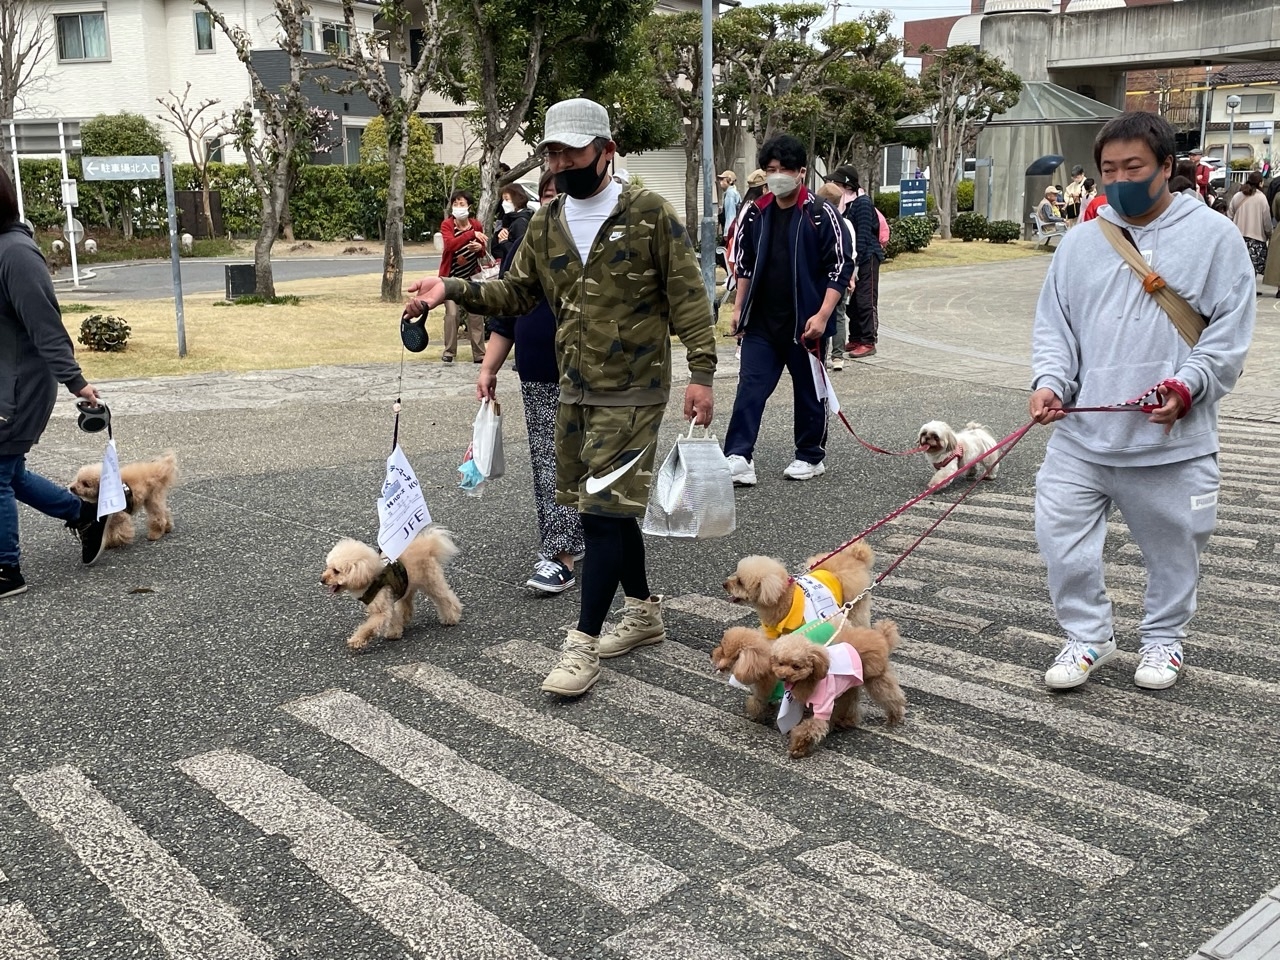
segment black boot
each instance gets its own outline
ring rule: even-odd
[[[0,565],[0,598],[5,598],[26,592],[27,587],[18,565]]]
[[[79,519],[75,521],[68,521],[66,525],[80,540],[82,548],[82,562],[87,565],[92,564],[101,556],[105,546],[105,537],[106,517],[100,520],[96,517],[98,504],[82,500]]]

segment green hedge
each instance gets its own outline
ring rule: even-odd
[[[967,242],[983,239],[987,236],[988,222],[984,216],[970,211],[957,214],[951,223],[952,236]]]
[[[1021,228],[1018,223],[1008,220],[996,220],[988,223],[987,228],[987,239],[992,243],[1005,243],[1015,241],[1021,237]]]
[[[336,240],[358,235],[371,239],[383,236],[387,185],[386,164],[352,165],[310,165],[303,168],[290,202],[296,240]],[[405,237],[410,240],[429,239],[442,224],[451,188],[468,190],[478,197],[480,177],[477,166],[457,167],[433,163],[426,170],[426,181],[411,191],[416,201],[406,206]],[[260,201],[245,165],[213,163],[209,167],[211,188],[220,192],[224,229],[237,237],[256,237],[260,224]],[[60,198],[61,167],[59,160],[22,160],[20,168],[26,216],[39,228],[59,227],[66,221]],[[108,207],[105,219],[101,207],[102,193],[97,181],[82,180],[79,158],[71,158],[69,174],[79,181],[80,204],[75,215],[88,227],[119,226],[117,211]],[[168,231],[162,182],[146,182],[135,198],[132,214],[137,231]],[[174,168],[176,190],[200,190],[200,181],[195,165],[177,163]]]
[[[890,230],[890,243],[894,245],[895,233],[897,237],[904,252],[917,252],[926,248],[931,242],[936,226],[935,221],[927,216],[912,216],[898,219],[891,223]]]
[[[975,186],[974,181],[961,179],[956,186],[956,196],[957,208],[958,212],[972,211],[974,208]]]

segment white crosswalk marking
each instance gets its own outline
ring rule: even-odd
[[[750,607],[731,603],[724,599],[697,595],[685,595],[667,600],[664,604],[665,608],[697,614],[702,617],[727,623],[734,622],[752,616],[753,612]]]
[[[873,852],[846,841],[807,851],[796,859],[826,876],[835,886],[864,896],[879,908],[893,914],[919,920],[945,935],[974,947],[989,957],[997,957],[1039,932],[1012,917],[947,888],[927,876],[890,861]]]
[[[724,890],[741,900],[757,912],[792,929],[802,931],[847,956],[859,958],[892,958],[896,960],[952,960],[952,952],[905,931],[896,923],[858,902],[844,898],[827,887],[799,877],[780,865],[765,864],[721,884]]]
[[[822,748],[802,762],[788,761],[781,738],[761,726],[709,705],[605,669],[601,674],[609,678],[611,701],[627,709],[651,716],[689,736],[694,736],[751,759],[785,769],[789,775],[808,779],[893,811],[970,841],[987,844],[1014,858],[1088,886],[1096,886],[1129,872],[1133,865],[1130,860],[1084,842],[1001,813],[961,795]],[[557,657],[551,650],[515,640],[485,652],[530,672],[546,670]]]
[[[748,960],[742,953],[721,944],[707,935],[672,917],[665,916],[651,919],[624,930],[605,940],[604,944],[609,950],[630,960]]]
[[[21,902],[0,904],[0,960],[57,960],[59,953],[41,926]]]
[[[267,960],[275,956],[271,948],[246,930],[229,907],[211,895],[192,874],[148,836],[119,808],[110,802],[75,768],[61,765],[39,773],[18,777],[13,785],[34,813],[56,830],[84,864],[162,945],[173,960]]]
[[[683,875],[552,802],[460,757],[456,752],[352,694],[333,690],[284,705],[289,714],[346,744],[513,847],[524,852],[623,913],[633,913],[655,903],[686,881]]]
[[[283,836],[291,842],[293,855],[351,903],[403,941],[411,950],[430,960],[538,960],[545,957],[533,943],[431,873],[422,870],[383,836],[315,794],[298,780],[247,755],[225,749],[182,760],[176,765],[227,807],[266,833]]]
[[[800,834],[798,829],[739,800],[727,796],[664,765],[565,722],[536,712],[513,700],[488,692],[430,664],[420,663],[391,669],[391,673],[487,722],[588,769],[625,790],[652,799],[727,840],[751,849],[768,849],[785,843]]]
[[[868,726],[868,732],[895,740],[913,748],[923,750],[1030,789],[1056,796],[1074,805],[1175,835],[1185,835],[1194,826],[1208,819],[1208,812],[1155,794],[1092,775],[1076,769],[963,734],[946,725],[922,719],[922,711],[912,709],[902,730]],[[706,655],[669,638],[664,644],[640,649],[640,654],[711,683],[724,682],[710,673]]]

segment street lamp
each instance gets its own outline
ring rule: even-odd
[[[1228,134],[1227,149],[1225,161],[1225,171],[1224,188],[1229,191],[1232,180],[1232,144],[1234,128],[1234,114],[1241,104],[1241,97],[1233,94],[1226,99],[1226,107],[1228,114]]]

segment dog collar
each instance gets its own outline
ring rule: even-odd
[[[401,600],[408,590],[408,579],[407,572],[402,562],[397,560],[386,564],[379,575],[360,598],[360,603],[369,606],[383,589],[391,589],[394,601]]]

